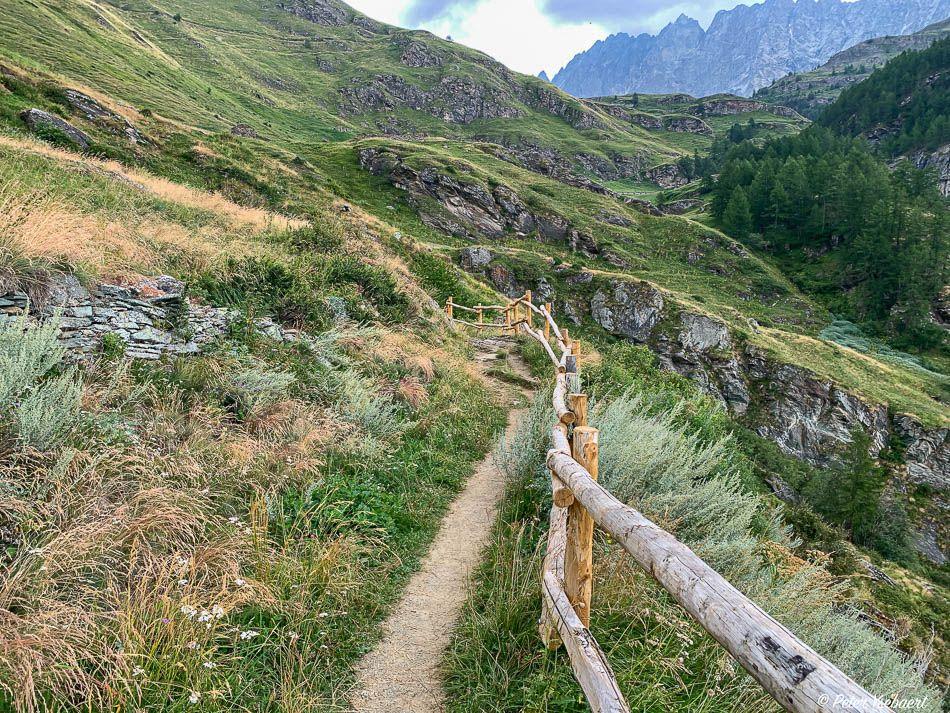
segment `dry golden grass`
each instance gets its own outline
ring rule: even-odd
[[[213,213],[224,218],[237,225],[250,227],[259,231],[282,230],[303,227],[305,222],[262,209],[241,206],[216,193],[201,191],[158,177],[138,169],[131,169],[115,161],[97,159],[53,147],[41,141],[28,138],[0,136],[0,146],[31,153],[75,165],[81,165],[99,173],[130,183],[137,188],[162,199]]]
[[[78,212],[63,202],[44,195],[20,196],[0,185],[0,229],[8,248],[26,257],[81,267],[97,275],[124,276],[134,277],[165,270],[170,257],[197,267],[207,266],[222,255],[247,255],[261,253],[266,249],[248,233],[229,230],[226,224],[213,223],[199,228],[186,227],[154,215],[130,216],[120,222]]]

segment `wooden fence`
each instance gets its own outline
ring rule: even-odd
[[[587,396],[579,391],[580,344],[555,323],[550,304],[534,305],[530,292],[504,305],[461,306],[449,297],[445,311],[454,323],[530,336],[543,346],[553,366],[555,381],[553,405],[556,416],[546,462],[551,474],[553,503],[542,577],[543,598],[540,631],[545,644],[554,649],[564,644],[578,681],[593,711],[619,713],[629,711],[607,659],[589,630],[592,584],[592,538],[595,523],[624,548],[784,709],[797,713],[878,713],[892,710],[817,653],[730,584],[679,540],[618,499],[597,483],[599,432],[587,423]],[[475,316],[472,320],[457,319],[457,310]]]

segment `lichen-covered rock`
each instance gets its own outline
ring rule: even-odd
[[[54,131],[63,135],[82,150],[88,149],[92,141],[87,134],[61,118],[48,112],[34,108],[21,112],[20,117],[32,132],[41,134],[45,131]]]
[[[278,2],[277,7],[287,11],[301,18],[322,26],[343,26],[349,24],[352,19],[352,14],[344,5],[333,0],[291,0],[283,2]]]
[[[713,129],[701,119],[691,116],[673,116],[665,119],[665,127],[670,131],[684,133],[691,133],[703,135],[713,135]]]
[[[125,135],[132,144],[148,143],[134,125],[122,116],[106,107],[87,95],[74,89],[65,89],[64,95],[71,106],[82,113],[86,119],[96,122],[113,132]]]
[[[417,68],[440,67],[443,63],[442,57],[431,49],[428,44],[420,40],[411,40],[406,45],[401,57],[402,63],[409,67]]]
[[[463,249],[460,254],[460,265],[467,271],[471,272],[481,270],[489,265],[494,257],[493,253],[488,248],[482,247],[469,247]]]
[[[646,342],[661,319],[664,306],[664,301],[660,292],[647,283],[621,280],[613,280],[609,291],[598,290],[591,300],[590,307],[591,315],[598,324],[610,333],[641,343]]]

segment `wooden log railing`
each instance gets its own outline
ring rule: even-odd
[[[530,336],[542,345],[554,368],[555,384],[551,401],[558,421],[552,425],[551,443],[546,462],[551,475],[553,504],[542,576],[542,614],[539,628],[543,642],[552,649],[564,644],[577,680],[594,712],[625,713],[629,711],[606,657],[589,630],[593,573],[592,550],[594,524],[611,536],[785,709],[794,713],[886,713],[890,708],[813,650],[734,587],[681,542],[633,508],[618,500],[597,482],[599,432],[587,424],[587,397],[570,389],[577,380],[579,344],[554,321],[550,303],[536,307],[529,292],[505,305],[462,306],[449,299],[446,304],[447,316],[455,323]],[[455,319],[455,309],[478,314],[477,322]],[[484,322],[487,311],[499,311],[498,322]],[[545,322],[539,330],[532,325],[535,314]]]

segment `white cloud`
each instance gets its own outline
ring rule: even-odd
[[[485,52],[515,70],[535,75],[543,68],[551,76],[577,53],[585,50],[609,33],[604,27],[595,23],[574,23],[556,22],[541,11],[539,0],[482,0],[472,7],[454,7],[434,21],[422,23],[421,27],[443,37],[450,35],[456,41]],[[349,0],[352,6],[377,19],[397,25],[401,25],[412,0]]]

